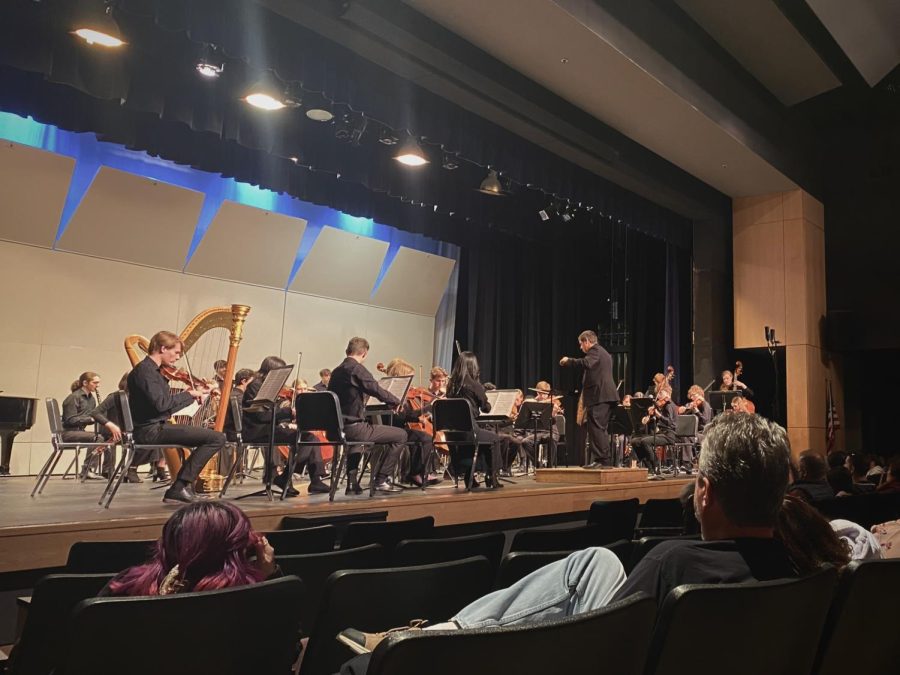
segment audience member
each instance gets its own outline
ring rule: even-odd
[[[830,564],[840,569],[846,566],[851,560],[849,542],[842,540],[829,523],[807,500],[787,494],[777,518],[776,537],[781,540],[801,575],[809,574],[815,571],[823,564]]]
[[[877,493],[889,493],[900,492],[900,456],[895,456],[891,462],[889,468],[886,481],[877,487]]]
[[[846,452],[837,450],[828,453],[827,458],[828,467],[830,469],[842,466],[846,466],[848,455]]]
[[[876,486],[867,480],[866,475],[869,469],[869,462],[866,456],[861,453],[853,453],[848,459],[848,468],[851,472],[853,480],[855,494],[865,494],[873,492]]]
[[[836,497],[852,496],[854,492],[852,477],[849,471],[844,465],[832,468],[828,471],[827,480]]]
[[[796,461],[791,467],[791,472],[794,479],[787,489],[787,493],[810,502],[815,502],[833,498],[835,494],[826,479],[827,473],[825,461],[822,456],[811,450],[806,450],[799,455]]]

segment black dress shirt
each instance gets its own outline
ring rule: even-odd
[[[374,396],[385,404],[396,406],[400,404],[400,400],[388,391],[382,388],[367,369],[353,358],[347,357],[341,364],[334,369],[327,390],[334,392],[338,397],[345,424],[351,424],[365,420],[365,401],[368,396]]]
[[[654,424],[656,433],[674,432],[676,428],[677,408],[670,400],[661,408],[656,407],[656,414],[650,417],[650,433],[653,433]]]
[[[468,401],[473,411],[474,415],[478,416],[479,412],[486,413],[490,412],[491,406],[486,397],[486,391],[482,383],[467,376],[463,380],[458,386],[456,383],[451,383],[448,391],[448,395],[454,398],[463,398]]]
[[[99,408],[95,396],[79,388],[64,399],[62,409],[62,418],[64,430],[82,430],[87,426],[96,423],[103,425],[109,421]]]
[[[321,381],[312,386],[313,390],[318,391],[326,391],[328,390],[328,386],[322,382]]]
[[[174,413],[190,405],[195,400],[187,391],[176,393],[170,389],[169,384],[154,361],[148,356],[132,370],[128,377],[128,389],[130,406],[134,427],[137,428],[165,422]]]
[[[242,403],[242,408],[245,409],[242,414],[243,438],[248,441],[257,440],[268,440],[271,432],[272,412],[271,407],[251,412],[246,410],[257,396],[264,380],[264,376],[258,376],[249,384],[243,394]],[[275,412],[275,419],[276,425],[282,422],[290,422],[292,417],[291,408],[287,407],[279,407]]]

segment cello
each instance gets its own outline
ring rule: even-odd
[[[743,410],[749,413],[755,413],[756,411],[755,405],[752,400],[745,397],[743,397],[744,401]],[[743,362],[737,359],[735,366],[733,381],[738,382],[738,378],[743,372]],[[735,388],[737,388],[735,384]]]

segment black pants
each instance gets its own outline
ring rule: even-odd
[[[324,473],[320,446],[313,445],[296,446],[298,431],[278,425],[275,430],[275,445],[288,445],[292,452],[296,450],[294,470],[302,475],[304,469],[308,470],[311,481],[316,482]],[[245,443],[269,445],[270,437],[268,433],[264,438],[245,439]],[[301,432],[300,440],[304,442],[311,442],[316,441],[315,436],[307,432]],[[269,467],[275,465],[274,456],[266,464],[266,472],[263,478],[264,482],[268,480]],[[286,479],[290,482],[291,476]]]
[[[634,436],[631,439],[632,448],[638,459],[645,461],[649,468],[655,471],[658,467],[658,460],[656,454],[656,446],[662,445],[666,445],[675,443],[675,438],[673,433],[669,431],[661,431],[654,436],[653,434]]]
[[[587,432],[589,440],[588,454],[585,464],[598,462],[604,465],[610,465],[610,445],[609,434],[607,429],[612,407],[610,403],[599,403],[586,408],[585,413]]]
[[[137,428],[134,432],[135,441],[140,444],[183,446],[193,449],[185,461],[174,481],[191,484],[196,480],[203,468],[210,459],[226,445],[226,434],[201,427],[163,423]]]
[[[348,441],[363,441],[386,445],[380,468],[373,466],[373,473],[377,468],[377,475],[373,475],[376,482],[381,482],[394,473],[403,445],[407,440],[407,431],[396,427],[384,425],[373,425],[368,422],[358,422],[344,427],[345,435]],[[363,446],[349,446],[347,458],[347,465],[348,471],[357,471],[363,450]]]
[[[503,458],[509,454],[509,435],[500,434],[488,429],[478,429],[479,461],[480,466],[476,466],[476,470],[483,468],[489,473],[504,467]],[[471,446],[450,444],[451,461],[455,468],[465,470],[471,467],[474,451]],[[450,441],[454,440],[449,432],[447,436]]]
[[[412,443],[409,447],[409,477],[418,476],[423,476],[426,472],[426,463],[431,459],[434,449],[433,441],[431,435],[423,431],[408,428],[405,432],[407,436],[407,442]]]
[[[72,429],[63,431],[61,435],[64,442],[69,443],[76,443],[81,442],[90,443],[101,442],[111,436],[108,431],[104,426],[101,432],[97,433],[81,429]],[[90,448],[84,463],[84,470],[87,470],[96,465],[100,453],[98,451],[102,452],[103,457],[102,466],[102,471],[107,472],[111,471],[114,460],[114,449],[112,445],[106,448]]]
[[[537,465],[536,445],[544,445],[548,447],[548,462],[550,466],[555,466],[556,446],[558,438],[555,434],[545,431],[538,431],[536,435],[534,432],[526,433],[522,436],[522,448],[527,455],[532,464]],[[521,434],[525,430],[520,430]]]

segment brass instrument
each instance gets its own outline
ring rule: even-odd
[[[193,318],[179,335],[182,342],[185,355],[194,347],[197,352],[209,348],[221,349],[227,336],[226,371],[224,375],[224,384],[218,401],[227,403],[217,405],[212,429],[221,432],[224,427],[233,380],[238,349],[243,336],[243,328],[250,306],[236,305],[211,308],[203,311]],[[220,491],[225,478],[218,473],[218,457],[213,457],[202,470],[195,486],[198,492],[210,493]],[[150,341],[142,336],[134,334],[125,338],[124,343],[126,353],[133,367],[138,365],[147,355]],[[164,451],[171,475],[175,476],[182,466],[176,449],[169,449]],[[218,354],[213,354],[210,360],[214,360]],[[203,423],[197,419],[197,424]]]

